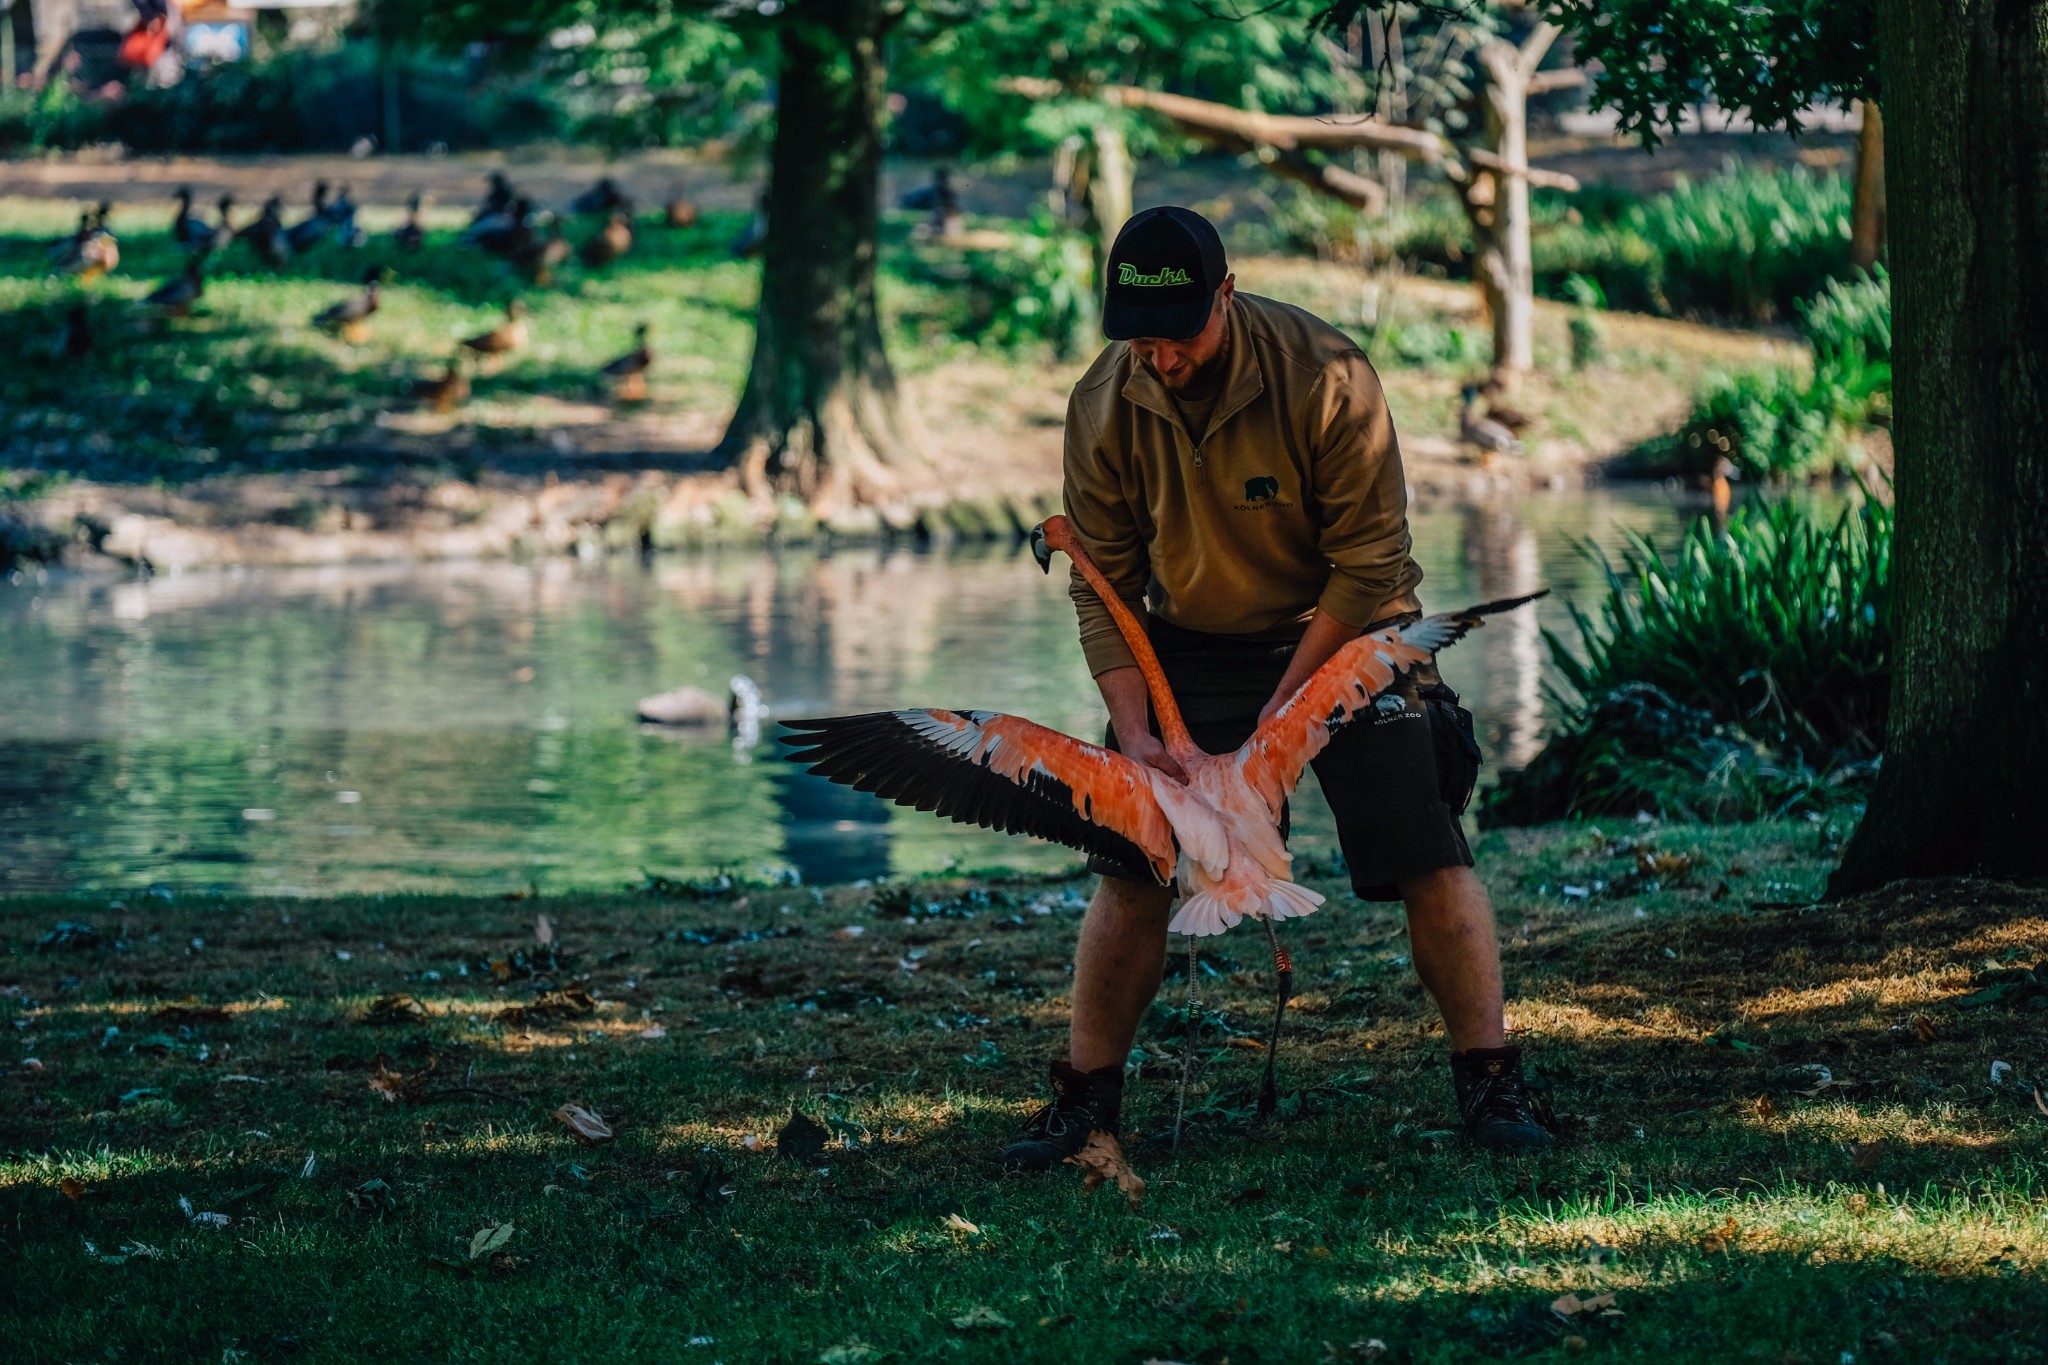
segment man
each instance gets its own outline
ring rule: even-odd
[[[1103,325],[1110,345],[1073,390],[1066,423],[1065,509],[1087,551],[1147,627],[1196,742],[1212,754],[1233,750],[1350,638],[1419,615],[1400,454],[1376,373],[1346,336],[1300,309],[1236,291],[1216,229],[1198,214],[1171,206],[1143,211],[1124,226],[1110,253]],[[1415,969],[1438,1004],[1451,1040],[1454,1089],[1470,1140],[1481,1147],[1518,1152],[1550,1143],[1528,1108],[1517,1049],[1505,1046],[1502,983],[1493,911],[1457,821],[1476,778],[1478,750],[1457,699],[1430,670],[1412,675],[1367,718],[1340,731],[1314,765],[1332,809],[1357,896],[1405,902]],[[1096,859],[1100,882],[1084,921],[1074,963],[1069,1059],[1052,1063],[1054,1098],[1003,1153],[1006,1167],[1044,1171],[1080,1149],[1091,1129],[1119,1130],[1124,1064],[1143,1013],[1160,987],[1172,892],[1137,870]],[[1160,771],[1182,775],[1153,731],[1144,681],[1104,605],[1077,572],[1072,579],[1084,652],[1110,713],[1109,743]]]

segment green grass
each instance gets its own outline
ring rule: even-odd
[[[370,454],[432,463],[465,457],[450,429],[480,446],[534,444],[574,407],[611,406],[598,367],[630,348],[636,322],[649,322],[657,360],[643,412],[656,418],[726,414],[744,379],[751,350],[759,263],[733,259],[727,248],[744,223],[737,215],[709,214],[689,230],[668,229],[653,215],[642,217],[634,251],[609,267],[588,271],[572,261],[548,288],[531,287],[509,264],[455,243],[465,215],[446,210],[420,253],[400,253],[388,240],[395,213],[365,211],[372,243],[355,251],[328,243],[272,272],[241,244],[216,259],[201,304],[191,319],[159,319],[140,300],[183,267],[184,253],[168,239],[169,207],[126,206],[112,215],[122,259],[116,274],[86,286],[48,275],[47,242],[71,231],[77,209],[60,201],[0,200],[0,307],[11,323],[0,337],[0,432],[14,479],[51,472],[110,481],[176,483],[203,475],[359,464]],[[898,368],[914,373],[974,348],[960,337],[985,332],[1012,351],[1045,349],[1030,329],[1012,321],[1018,298],[1050,285],[1003,274],[1033,266],[1028,251],[976,263],[973,288],[959,287],[909,242],[907,217],[889,222],[882,291]],[[474,400],[452,421],[420,413],[406,395],[412,379],[437,374],[460,340],[496,325],[503,302],[518,296],[530,308],[531,345],[474,381]],[[314,314],[359,290],[366,272],[382,265],[392,273],[368,343],[356,347],[310,327]],[[66,316],[79,300],[89,304],[99,346],[84,363],[66,366],[54,358]],[[580,242],[595,225],[571,223],[570,240]]]
[[[1212,1034],[1184,1151],[1165,1151],[1177,1033],[1157,1013],[1140,1038],[1152,1061],[1129,1091],[1130,1150],[1150,1187],[1136,1208],[1068,1173],[1002,1178],[993,1151],[1037,1099],[1044,1060],[1060,1050],[1079,880],[922,883],[908,889],[746,887],[696,898],[596,895],[528,899],[20,899],[0,903],[0,1019],[11,1045],[0,1125],[0,1332],[10,1361],[78,1360],[1251,1361],[1542,1359],[2011,1361],[2037,1350],[2048,1305],[2048,1122],[2017,1082],[1990,1083],[1993,1058],[2028,1076],[2041,991],[2017,972],[2048,949],[2048,897],[1983,882],[1913,888],[1838,909],[1757,908],[1812,895],[1842,830],[1803,823],[1732,830],[1634,825],[1490,834],[1479,849],[1502,912],[1511,1003],[1565,1137],[1556,1153],[1518,1161],[1471,1155],[1455,1139],[1441,1041],[1390,909],[1342,903],[1286,933],[1299,963],[1277,1121],[1250,1117],[1259,1053]],[[1202,996],[1233,1029],[1256,1030],[1270,980],[1257,937],[1241,933],[1208,946]],[[826,1147],[801,1163],[772,1150],[793,1105],[825,1127]],[[600,1111],[617,1140],[580,1147],[548,1115],[569,1101]],[[512,1014],[545,986],[587,989],[595,1009],[565,1018]],[[36,950],[60,919],[93,925],[100,948]],[[420,1001],[418,1019],[372,1023],[370,1002],[401,991]],[[1564,1294],[1613,1293],[1620,1317],[1552,1310]],[[378,1058],[419,1082],[393,1103],[372,1088]],[[479,1232],[510,1225],[501,1248],[471,1256]],[[534,942],[536,912],[553,923],[554,959]]]

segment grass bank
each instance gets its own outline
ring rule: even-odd
[[[1065,969],[1085,882],[988,879],[878,887],[708,889],[527,899],[18,899],[0,903],[0,1012],[10,1044],[1,1117],[0,1331],[11,1359],[905,1361],[1456,1361],[1481,1356],[1784,1361],[2006,1361],[2037,1351],[2048,1304],[2048,1120],[2026,1088],[2042,1061],[2021,1046],[2044,993],[2026,969],[2048,949],[2048,895],[1985,882],[1917,886],[1839,907],[1805,909],[1842,830],[1805,822],[1733,829],[1627,825],[1493,832],[1479,850],[1501,908],[1512,1006],[1564,1138],[1556,1152],[1520,1162],[1473,1156],[1455,1140],[1440,1037],[1389,909],[1343,903],[1291,930],[1299,970],[1276,1121],[1253,1120],[1264,950],[1242,933],[1204,953],[1210,1022],[1187,1145],[1165,1150],[1179,1029],[1162,1009],[1142,1032],[1129,1147],[1150,1187],[1135,1207],[1078,1177],[1002,1178],[993,1151],[1037,1099],[1043,1060],[1061,1047]],[[571,1102],[600,1113],[617,1137],[585,1147],[549,1116]],[[789,1158],[775,1145],[794,1108],[816,1125]]]

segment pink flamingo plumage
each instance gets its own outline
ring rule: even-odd
[[[1150,870],[1160,886],[1177,881],[1184,899],[1168,928],[1195,937],[1221,934],[1249,916],[1270,921],[1310,914],[1324,898],[1290,879],[1291,860],[1278,829],[1285,800],[1336,729],[1363,713],[1406,672],[1482,623],[1482,617],[1520,606],[1542,593],[1498,601],[1359,636],[1342,647],[1235,752],[1212,756],[1194,745],[1146,632],[1087,556],[1065,516],[1054,516],[1033,531],[1033,554],[1049,573],[1052,550],[1065,551],[1110,610],[1145,678],[1164,746],[1187,775],[1186,783],[1108,749],[1007,714],[926,709],[790,722],[792,760],[833,781],[965,823],[1042,837]]]

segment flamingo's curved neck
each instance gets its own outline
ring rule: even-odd
[[[1184,763],[1207,755],[1192,741],[1163,670],[1144,628],[1086,553],[1069,527],[1054,544],[1066,552],[1109,611],[1132,652],[1144,678],[1165,746],[1176,761]]]

